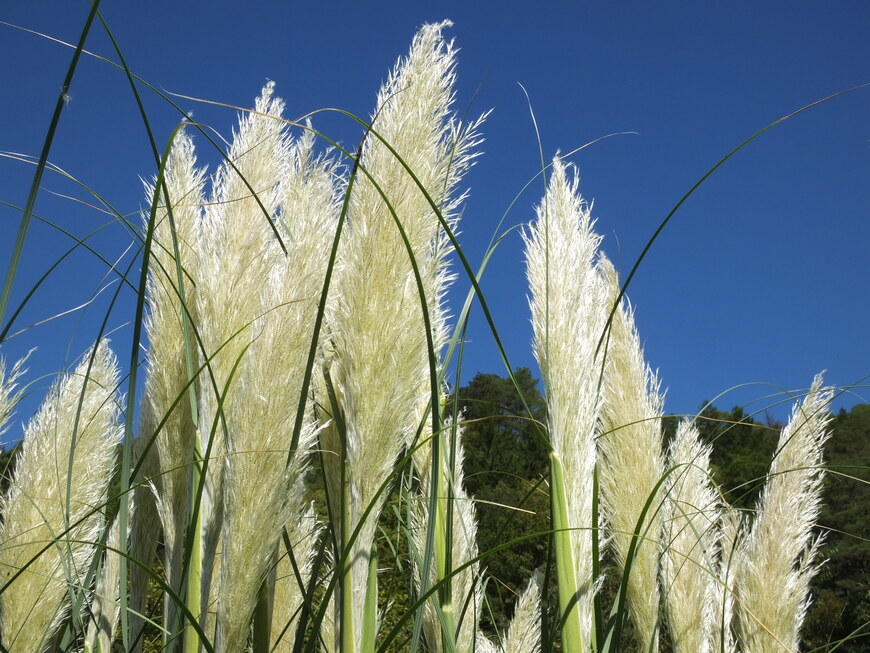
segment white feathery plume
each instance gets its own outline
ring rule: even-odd
[[[734,653],[738,650],[734,633],[735,597],[735,561],[743,525],[742,512],[725,504],[720,522],[720,544],[721,553],[718,565],[716,592],[714,596],[713,611],[714,618],[712,634],[712,650],[716,653]]]
[[[643,649],[651,653],[658,650],[659,589],[658,580],[659,572],[662,493],[655,490],[664,475],[661,426],[664,398],[660,392],[658,378],[645,362],[632,308],[623,300],[614,312],[606,344],[606,365],[602,419],[602,434],[600,438],[602,506],[611,536],[611,541],[620,569],[630,564],[627,591],[627,605],[635,626],[637,638]],[[610,307],[616,301],[620,288],[617,274],[609,260],[601,254],[598,265],[611,294]],[[628,559],[633,539],[635,544],[633,559]]]
[[[383,497],[374,499],[379,487],[391,474],[398,454],[412,439],[431,397],[430,368],[427,335],[431,337],[436,356],[446,339],[445,312],[441,305],[449,278],[444,261],[449,249],[443,228],[420,187],[426,191],[449,225],[455,225],[460,198],[453,191],[472,160],[478,122],[463,130],[451,120],[455,59],[455,49],[440,34],[450,23],[424,25],[415,36],[408,57],[400,61],[380,91],[373,126],[378,135],[368,133],[361,154],[361,168],[351,192],[347,224],[336,283],[337,299],[330,313],[330,333],[333,355],[330,374],[346,428],[343,447],[328,449],[329,443],[322,441],[326,473],[339,478],[338,456],[344,452],[346,460],[346,533],[353,533],[369,505],[373,508],[345,559],[352,565],[347,586],[352,587],[353,616],[343,622],[349,630],[339,636],[349,642],[361,627],[371,547]],[[390,211],[369,175],[386,194],[405,235],[420,275],[430,322],[429,335],[422,319],[421,298],[406,246]],[[405,166],[418,178],[415,183]],[[394,149],[404,165],[383,141]]]
[[[85,642],[85,651],[111,651],[112,640],[118,623],[120,607],[119,598],[121,556],[116,552],[120,547],[120,523],[117,515],[112,521],[107,542],[107,548],[103,557],[102,566],[90,603],[90,616]]]
[[[756,515],[746,537],[739,546],[735,582],[738,632],[743,649],[759,653],[799,650],[800,630],[810,601],[809,583],[818,570],[817,558],[822,537],[813,534],[820,508],[823,472],[823,446],[828,437],[829,407],[833,391],[822,387],[822,376],[817,376],[801,404],[796,406],[786,427],[782,431],[772,465],[757,505]]]
[[[541,601],[540,579],[535,575],[520,595],[517,602],[508,630],[498,642],[492,641],[479,632],[475,644],[475,653],[538,653],[541,649]]]
[[[200,269],[208,271],[197,284],[197,310],[204,357],[211,362],[200,378],[200,403],[199,432],[203,457],[209,451],[202,507],[202,597],[204,614],[213,607],[209,598],[219,596],[220,577],[215,566],[223,520],[223,484],[227,451],[231,449],[256,453],[259,448],[243,444],[235,430],[243,426],[250,417],[248,410],[265,411],[268,407],[268,398],[280,386],[272,386],[258,396],[249,392],[243,380],[254,378],[245,368],[258,365],[254,353],[250,349],[261,334],[262,325],[254,322],[265,314],[263,294],[274,281],[272,270],[281,251],[276,242],[272,221],[278,213],[279,198],[278,181],[286,167],[287,145],[280,118],[284,102],[273,96],[274,84],[269,82],[255,104],[255,111],[242,116],[227,154],[227,161],[216,173],[213,190],[197,235]],[[277,472],[283,465],[273,463],[272,471]],[[241,498],[234,492],[229,500],[234,502]]]
[[[475,643],[474,653],[502,653],[502,649],[499,644],[494,642],[481,633],[479,633]]]
[[[103,340],[87,354],[73,372],[57,381],[36,414],[27,425],[10,486],[0,501],[0,513],[4,518],[0,533],[0,572],[7,581],[17,574],[0,595],[0,630],[6,650],[43,651],[51,644],[53,636],[67,614],[70,606],[70,587],[80,587],[93,557],[103,524],[102,512],[121,434],[119,423],[118,368],[107,342]]]
[[[548,426],[551,445],[551,465],[564,471],[564,527],[557,526],[570,540],[570,551],[562,552],[573,559],[573,569],[562,569],[562,573],[574,575],[575,587],[560,587],[560,604],[564,612],[571,603],[579,621],[566,622],[566,628],[574,628],[572,639],[582,639],[584,649],[592,648],[594,636],[592,606],[595,590],[593,575],[593,538],[599,537],[592,510],[593,480],[596,461],[596,444],[602,407],[602,394],[599,383],[603,358],[597,347],[605,326],[609,308],[608,292],[594,263],[601,237],[594,233],[590,209],[577,193],[578,179],[568,180],[566,166],[556,157],[544,199],[537,209],[537,219],[524,235],[534,337],[534,352],[542,373],[548,408]]]
[[[668,464],[671,471],[667,481],[662,519],[664,532],[662,567],[662,582],[671,640],[675,653],[712,653],[719,650],[715,637],[717,622],[721,623],[722,615],[716,608],[722,595],[719,576],[721,549],[721,534],[719,522],[723,514],[721,501],[711,479],[710,464],[711,447],[701,441],[697,428],[690,421],[681,421],[669,449]]]
[[[243,115],[226,156],[227,160],[214,175],[212,193],[206,205],[195,243],[200,269],[205,271],[197,281],[197,314],[202,346],[202,362],[209,365],[199,378],[200,410],[198,428],[201,452],[207,466],[201,506],[202,539],[201,594],[203,627],[212,634],[221,578],[218,572],[224,507],[223,486],[228,440],[248,397],[240,387],[244,366],[251,358],[248,348],[257,335],[251,322],[263,313],[262,294],[274,261],[269,255],[274,234],[271,222],[277,211],[277,183],[283,164],[286,146],[279,117],[284,103],[273,97],[274,84],[269,83],[257,100],[254,112]]]
[[[185,320],[197,325],[195,306],[196,289],[201,269],[194,246],[197,231],[202,216],[204,169],[197,169],[193,142],[185,130],[179,130],[173,143],[164,172],[164,186],[147,185],[145,190],[150,203],[157,193],[158,201],[146,295],[149,311],[144,321],[148,342],[145,383],[141,402],[140,439],[147,442],[156,437],[152,457],[159,459],[159,472],[148,478],[156,487],[157,507],[163,527],[166,579],[169,586],[176,592],[180,591],[186,532],[190,516],[192,467],[195,460],[196,426],[193,421],[188,385],[191,374],[184,352],[189,351],[193,368],[196,360],[196,339],[190,327],[185,341]],[[175,612],[171,605],[167,615],[167,627],[173,623]],[[141,497],[140,503],[151,503],[154,499]],[[147,533],[139,530],[137,540]]]
[[[7,375],[5,360],[0,356],[0,436],[2,436],[8,428],[8,425],[16,405],[21,395],[21,390],[17,386],[18,379],[25,373],[24,364],[29,354],[16,362]]]
[[[541,597],[540,580],[534,576],[518,599],[513,617],[502,645],[502,652],[507,653],[536,653],[541,650],[541,608],[540,603]]]
[[[131,653],[142,653],[148,587],[150,579],[148,569],[154,563],[161,526],[152,485],[136,479],[130,488],[129,513],[127,542],[130,560],[135,560],[139,564],[131,564],[128,570],[129,594],[127,612],[129,639],[133,644]],[[100,573],[91,601],[85,651],[110,651],[120,617],[120,571],[123,557],[118,553],[121,543],[119,522],[117,514],[112,522]],[[140,478],[153,479],[157,472],[157,454],[152,448],[140,467]],[[147,441],[141,437],[134,440],[134,460],[139,460]]]
[[[280,120],[283,102],[274,97],[271,82],[256,103],[256,111],[243,119],[228,154],[236,170],[225,169],[217,178],[215,208],[207,210],[202,237],[203,259],[219,267],[199,287],[199,306],[206,351],[213,352],[228,343],[211,364],[220,390],[231,384],[223,403],[221,423],[226,425],[222,526],[216,650],[239,651],[246,640],[258,590],[273,563],[283,524],[294,523],[308,507],[303,492],[291,492],[317,434],[310,414],[305,414],[293,458],[288,461],[310,344],[328,258],[326,254],[337,224],[337,199],[332,163],[314,156],[312,135],[291,144]],[[212,429],[216,415],[212,394],[205,423]],[[261,208],[239,177],[243,176],[260,198]],[[272,230],[280,232],[283,250]],[[222,424],[216,435],[223,438]]]
[[[301,137],[290,148],[289,170],[281,182],[281,201],[277,223],[290,251],[285,266],[279,269],[286,279],[282,282],[283,296],[275,298],[288,307],[300,301],[299,293],[305,292],[304,305],[295,308],[296,323],[286,337],[294,339],[293,354],[297,360],[287,362],[295,366],[294,387],[300,387],[322,283],[326,272],[327,256],[337,225],[340,208],[340,183],[335,165],[331,160],[314,155],[315,134],[307,128]],[[289,517],[285,529],[298,567],[299,577],[295,574],[284,546],[279,543],[279,554],[275,576],[272,623],[272,642],[276,650],[293,650],[296,633],[296,625],[310,578],[311,566],[323,527],[308,501],[300,465],[307,457],[307,451],[298,451],[294,462],[296,479],[294,489],[290,490]],[[303,445],[307,450],[313,443],[311,429],[314,417],[307,414]],[[298,397],[290,397],[287,401],[295,420],[295,406],[289,405],[289,401],[298,401]]]

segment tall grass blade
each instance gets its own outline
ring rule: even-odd
[[[0,296],[0,325],[3,324],[13,284],[22,252],[26,235],[40,188],[43,174],[48,163],[48,158],[62,112],[66,105],[70,89],[83,49],[99,7],[101,0],[94,0],[74,52],[58,97],[31,185],[18,231]],[[9,330],[8,325],[3,328],[4,333]]]

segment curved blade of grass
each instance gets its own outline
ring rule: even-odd
[[[0,296],[0,323],[3,322],[13,283],[16,274],[29,224],[40,188],[42,177],[48,161],[48,157],[60,119],[61,113],[66,105],[70,87],[77,68],[78,63],[101,0],[94,0],[66,74],[47,133],[27,199],[14,246]]]
[[[76,244],[61,255],[34,284],[14,311],[5,327],[0,333],[0,342],[19,334],[20,330],[13,334],[8,333],[10,328],[26,305],[42,284],[65,259],[76,251],[80,246],[85,248],[106,264],[110,270],[117,271],[115,265],[106,259],[85,242],[107,227],[109,223],[99,227],[80,239],[60,227],[56,227],[58,230],[76,240]],[[133,288],[126,273],[119,273],[119,277],[128,287]]]
[[[806,105],[770,123],[753,134],[726,154],[705,173],[680,199],[661,222],[647,242],[625,279],[616,298],[607,322],[608,326],[612,321],[625,293],[641,264],[654,243],[675,214],[693,193],[719,168],[734,155],[769,130],[783,122],[808,110],[840,96],[865,88],[870,87],[870,81],[836,92]],[[600,351],[606,336],[606,331],[599,340],[598,347]]]

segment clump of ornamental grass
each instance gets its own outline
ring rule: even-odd
[[[657,378],[645,364],[631,309],[623,304],[614,268],[598,249],[600,238],[592,229],[591,211],[577,192],[578,180],[568,181],[565,165],[557,158],[553,163],[547,191],[525,238],[536,356],[542,371],[548,407],[548,430],[552,449],[550,486],[563,647],[574,651],[620,648],[624,621],[630,618],[642,650],[658,650],[660,595],[664,593],[671,639],[676,651],[734,650],[734,628],[746,651],[797,650],[799,629],[805,613],[820,540],[812,535],[820,503],[822,451],[831,392],[816,382],[784,431],[748,536],[741,540],[734,511],[722,504],[710,478],[709,453],[690,426],[682,424],[669,454],[670,469],[666,470],[660,423],[663,403]],[[615,604],[606,625],[595,596],[600,578],[598,551],[608,543],[614,549],[621,577]]]
[[[161,469],[154,481],[166,542],[166,568],[171,590],[186,597],[187,607],[214,636],[218,650],[236,651],[245,643],[261,587],[267,599],[276,586],[274,576],[283,532],[292,542],[307,542],[317,530],[300,526],[311,509],[301,479],[316,431],[308,403],[300,398],[327,260],[322,254],[329,248],[338,213],[333,164],[313,153],[313,135],[290,139],[281,116],[283,102],[274,96],[271,82],[236,131],[224,164],[214,176],[210,200],[203,200],[204,172],[196,168],[192,142],[184,131],[177,133],[162,182],[151,188],[158,216],[154,239],[154,263],[149,281],[149,349],[144,422],[146,433],[154,432]],[[179,607],[168,598],[166,632],[170,636],[180,628]],[[288,598],[286,583],[277,583],[283,593],[282,605],[301,603],[302,590]],[[280,641],[292,642],[293,631],[284,622]],[[187,628],[188,646],[195,646],[196,632]],[[265,626],[256,634],[268,642],[271,629]],[[307,555],[298,560],[305,570]]]
[[[506,632],[481,632],[487,554],[478,550],[475,502],[464,487],[462,414],[445,415],[448,264],[462,200],[461,181],[475,157],[481,119],[464,125],[453,112],[456,50],[443,36],[447,21],[423,26],[382,87],[358,152],[346,168],[317,151],[314,127],[284,120],[284,105],[269,82],[251,110],[244,113],[215,174],[198,167],[190,121],[177,129],[147,197],[151,208],[144,227],[148,266],[139,298],[148,308],[142,323],[148,337],[138,439],[125,443],[136,472],[123,481],[118,518],[106,519],[107,491],[120,438],[117,364],[103,339],[54,387],[26,430],[10,487],[0,500],[0,643],[5,650],[109,651],[119,640],[128,650],[142,651],[147,621],[157,629],[149,645],[168,651],[372,653],[390,646],[428,652],[532,653],[554,649],[557,630],[565,653],[625,650],[624,625],[630,621],[642,651],[658,650],[662,619],[674,651],[796,651],[821,539],[812,534],[819,507],[822,458],[831,392],[817,379],[785,429],[754,515],[744,515],[724,502],[710,470],[710,450],[691,423],[683,422],[666,452],[662,439],[663,398],[657,377],[645,362],[633,314],[600,241],[574,169],[556,157],[535,219],[524,234],[534,340],[548,407],[550,530],[559,606],[544,603],[550,567],[534,575],[520,592]],[[379,631],[387,608],[378,596],[377,527],[386,496],[395,491],[410,509],[399,531],[407,535],[412,564],[407,582],[412,605],[388,634]],[[0,362],[0,433],[17,401],[21,362],[8,372]],[[144,614],[149,575],[165,596],[162,615]],[[599,590],[607,573],[620,580],[614,606],[603,606]],[[605,547],[612,547],[616,570],[603,567]],[[396,639],[403,624],[411,631],[407,642]],[[160,544],[164,554],[161,573],[155,559]],[[307,475],[315,453],[320,468]]]

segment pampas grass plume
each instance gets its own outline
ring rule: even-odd
[[[594,233],[590,209],[578,194],[578,177],[569,180],[567,167],[557,158],[553,162],[551,175],[545,196],[537,210],[537,218],[524,235],[534,338],[534,352],[542,373],[548,409],[548,430],[552,447],[551,464],[564,469],[564,488],[553,487],[554,501],[564,501],[567,523],[554,523],[570,541],[570,547],[561,547],[560,598],[561,609],[566,612],[576,596],[576,619],[570,616],[565,629],[574,625],[574,632],[569,639],[582,639],[571,646],[589,648],[593,637],[592,601],[595,592],[593,574],[593,538],[599,537],[592,510],[593,480],[597,459],[596,444],[602,407],[602,395],[599,385],[603,360],[596,348],[604,329],[608,308],[608,293],[595,264],[601,237]],[[575,587],[568,587],[563,574],[574,574]],[[557,541],[557,557],[561,546]]]
[[[738,566],[736,572],[737,615],[738,631],[742,645],[746,650],[761,653],[799,650],[800,630],[809,604],[809,583],[818,571],[817,559],[821,540],[813,531],[820,509],[823,472],[823,446],[828,437],[829,407],[833,391],[822,387],[822,376],[817,376],[803,401],[794,409],[787,425],[781,433],[777,450],[757,506],[756,516],[738,551]]]
[[[103,526],[102,511],[120,437],[118,396],[116,391],[119,379],[117,363],[105,339],[85,356],[73,372],[57,381],[36,414],[26,426],[15,471],[7,491],[0,501],[0,513],[5,517],[0,532],[0,570],[6,582],[0,600],[3,645],[7,650],[46,651],[70,606],[70,586],[79,588],[96,549],[95,543]]]

